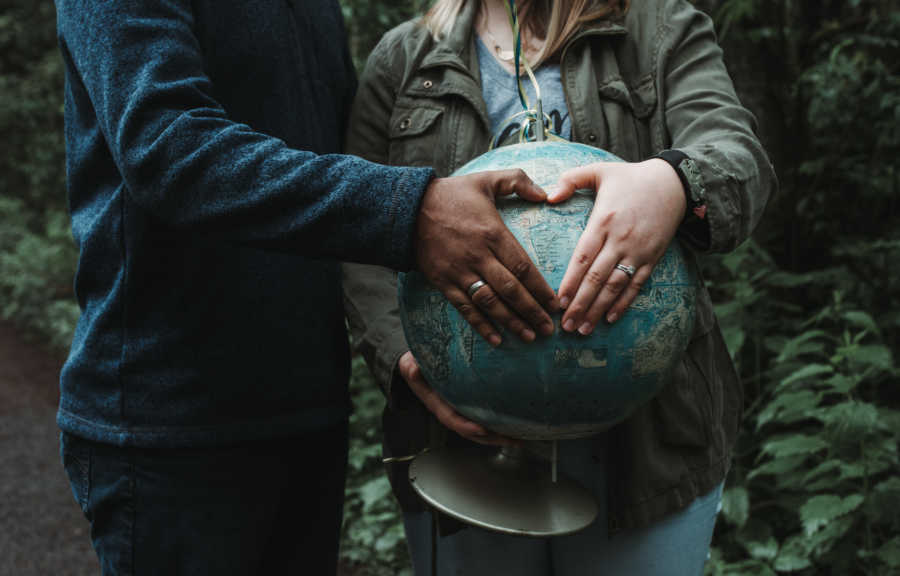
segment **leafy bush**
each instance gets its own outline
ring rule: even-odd
[[[900,151],[900,79],[896,57],[900,36],[900,10],[895,3],[856,2],[813,5],[756,0],[726,0],[718,12],[723,30],[731,25],[731,44],[747,51],[770,50],[774,42],[787,57],[774,62],[769,74],[787,79],[777,96],[786,137],[785,156],[777,159],[783,194],[774,200],[758,238],[765,239],[707,263],[727,341],[746,383],[760,391],[749,406],[738,452],[723,503],[723,514],[707,574],[896,574],[900,569],[900,486],[898,372],[894,355],[900,323],[895,267],[900,263],[897,156]]]
[[[6,1],[0,16],[0,150],[0,261],[0,317],[13,320],[29,332],[43,338],[53,349],[64,350],[70,342],[78,310],[72,298],[72,281],[76,259],[66,211],[64,180],[65,175],[62,108],[63,80],[62,64],[56,43],[53,2]]]
[[[399,507],[392,495],[390,485],[383,468],[381,446],[381,414],[384,404],[383,396],[361,357],[355,357],[350,388],[354,407],[350,422],[350,449],[341,550],[341,559],[345,566],[358,567],[368,576],[390,576],[410,574],[408,555]]]

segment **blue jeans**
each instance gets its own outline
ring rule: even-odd
[[[471,527],[438,539],[437,552],[438,576],[472,576],[506,574],[524,576],[701,576],[707,556],[722,495],[722,484],[694,501],[687,508],[640,529],[624,530],[608,538],[605,459],[594,460],[591,455],[592,440],[559,442],[559,470],[591,489],[599,505],[598,519],[586,529],[573,535],[544,539],[505,535]],[[416,576],[431,576],[431,512],[404,515],[404,522]]]
[[[316,434],[227,447],[170,449],[123,448],[92,442],[63,433],[61,437],[61,456],[75,497],[89,522],[92,542],[100,560],[103,576],[163,576],[209,574],[229,576],[254,576],[262,574],[336,574],[347,450],[346,426]]]

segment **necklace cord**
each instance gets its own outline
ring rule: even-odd
[[[514,70],[519,98],[523,111],[514,114],[502,122],[503,127],[520,115],[525,115],[527,120],[519,130],[519,142],[554,140],[561,141],[566,140],[545,126],[545,122],[550,123],[550,117],[543,113],[542,100],[540,86],[526,56],[522,51],[521,30],[519,22],[515,0],[507,0],[506,5],[507,13],[514,40]],[[533,109],[522,81],[521,69],[523,68],[535,91],[536,104]],[[496,148],[500,134],[496,134],[492,139],[489,149]]]

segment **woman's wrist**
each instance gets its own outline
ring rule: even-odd
[[[644,162],[646,169],[651,170],[654,187],[660,196],[659,200],[667,208],[666,212],[671,213],[676,217],[676,224],[684,219],[687,209],[687,202],[682,182],[676,172],[670,164],[659,158],[652,158]]]
[[[693,217],[700,220],[705,219],[706,211],[705,190],[699,179],[699,174],[695,165],[688,156],[679,150],[662,150],[652,158],[666,162],[677,176],[681,184],[686,203],[685,217]]]

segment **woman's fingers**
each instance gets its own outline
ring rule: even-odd
[[[624,291],[612,305],[606,313],[606,321],[611,324],[617,321],[631,305],[652,274],[653,266],[648,265],[637,269]]]
[[[499,445],[508,445],[514,442],[510,439],[491,433],[482,426],[461,416],[434,391],[425,380],[417,363],[411,352],[405,352],[397,365],[401,375],[411,390],[443,426],[472,441],[484,444]]]
[[[555,188],[547,195],[547,202],[553,204],[563,202],[572,196],[576,190],[583,189],[590,189],[593,193],[599,188],[601,173],[603,167],[603,163],[595,163],[565,171],[560,177]]]
[[[603,319],[610,307],[629,287],[631,279],[625,272],[614,267],[614,262],[607,272],[607,277],[600,288],[596,291],[592,284],[588,296],[584,299],[587,303],[586,310],[582,316],[575,321],[579,334],[588,335],[592,333],[598,323]]]
[[[571,311],[573,302],[588,272],[603,249],[606,243],[607,237],[606,233],[602,226],[593,225],[594,215],[592,214],[587,226],[578,241],[569,262],[558,291],[560,306],[568,311],[564,314],[563,323],[574,316]],[[605,277],[593,279],[604,281]],[[577,311],[575,315],[580,315],[581,311]],[[582,303],[583,309],[587,307]]]

